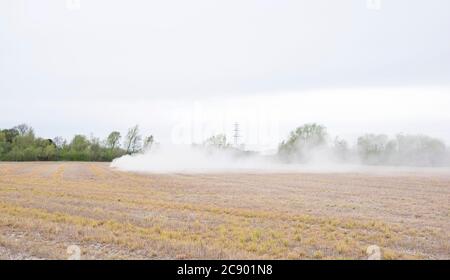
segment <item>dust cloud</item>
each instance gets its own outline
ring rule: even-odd
[[[320,173],[339,173],[356,172],[371,173],[402,172],[429,171],[442,172],[450,174],[450,168],[443,166],[438,167],[420,166],[392,165],[371,165],[363,164],[356,154],[345,160],[337,157],[331,149],[319,149],[309,152],[308,160],[303,162],[287,162],[276,155],[261,155],[257,153],[252,153],[231,149],[215,149],[189,146],[187,145],[173,145],[150,150],[144,153],[130,155],[126,155],[116,159],[111,163],[111,167],[121,171],[126,171],[146,173],[221,173],[225,172],[242,173],[252,172],[253,173],[290,173],[297,172]]]

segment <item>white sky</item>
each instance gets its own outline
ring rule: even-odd
[[[241,124],[243,139],[250,147],[265,149],[273,147],[294,127],[307,122],[321,122],[329,128],[330,133],[351,139],[364,132],[407,133],[425,133],[442,138],[450,144],[450,0],[381,0],[381,10],[367,9],[366,0],[278,0],[234,0],[146,1],[80,0],[80,9],[69,9],[66,0],[0,0],[0,127],[4,128],[25,122],[35,127],[38,135],[49,137],[60,135],[69,138],[76,133],[93,134],[103,137],[113,129],[122,131],[138,122],[146,133],[153,133],[161,142],[198,141],[212,133],[225,132],[231,135],[232,124],[237,121]]]

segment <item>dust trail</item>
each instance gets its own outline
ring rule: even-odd
[[[348,172],[361,170],[361,166],[357,164],[339,164],[325,157],[317,157],[306,164],[291,163],[289,164],[282,161],[275,155],[268,156],[231,149],[221,149],[197,147],[181,145],[160,147],[140,154],[128,155],[116,159],[111,163],[111,167],[125,171],[164,173],[181,172],[194,173],[217,172],[306,172]]]
[[[254,152],[248,152],[230,148],[223,148],[183,145],[163,145],[140,154],[126,155],[116,159],[111,163],[111,167],[124,171],[159,173],[173,173],[177,172],[186,173],[234,172],[262,172],[267,173],[300,172],[338,173],[345,172],[360,172],[367,173],[390,172],[396,173],[413,172],[417,170],[450,173],[448,165],[437,166],[425,165],[417,165],[410,156],[405,157],[410,164],[404,164],[405,160],[399,161],[401,164],[366,164],[356,150],[349,150],[345,157],[340,156],[333,148],[324,146],[310,149],[306,152],[302,150],[303,160],[299,161],[287,161],[278,155],[264,155]]]
[[[111,163],[111,167],[126,171],[151,172],[200,172],[234,170],[269,169],[274,167],[274,163],[270,160],[261,156],[241,156],[238,152],[230,150],[212,149],[206,149],[184,145],[175,145],[171,146],[161,146],[157,149],[153,149],[142,154],[128,155],[116,159]]]

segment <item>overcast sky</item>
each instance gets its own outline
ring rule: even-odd
[[[61,135],[69,138],[76,133],[93,134],[103,137],[114,128],[125,133],[126,128],[136,123],[140,124],[145,133],[152,133],[161,141],[197,142],[212,133],[225,132],[230,136],[233,122],[241,123],[242,141],[255,148],[272,148],[290,129],[307,122],[316,121],[328,126],[330,133],[347,138],[366,132],[405,133],[427,133],[450,142],[450,0],[381,0],[380,8],[368,6],[366,0],[222,0],[180,0],[148,1],[80,0],[78,5],[76,0],[0,0],[0,127],[9,127],[25,122],[35,127],[37,134],[47,137]]]

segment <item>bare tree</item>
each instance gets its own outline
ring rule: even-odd
[[[20,124],[13,128],[14,129],[16,129],[19,133],[19,135],[23,136],[27,134],[33,134],[34,132],[32,128],[26,124]]]
[[[149,136],[144,138],[144,142],[143,147],[144,150],[148,150],[151,149],[152,146],[154,142],[154,138],[153,135],[151,135]]]
[[[59,136],[56,137],[52,140],[54,144],[57,148],[63,148],[66,144],[66,140]]]
[[[126,152],[129,154],[139,151],[140,147],[141,137],[139,134],[139,129],[138,125],[136,125],[128,130],[128,132],[126,136],[124,145],[126,148]]]

